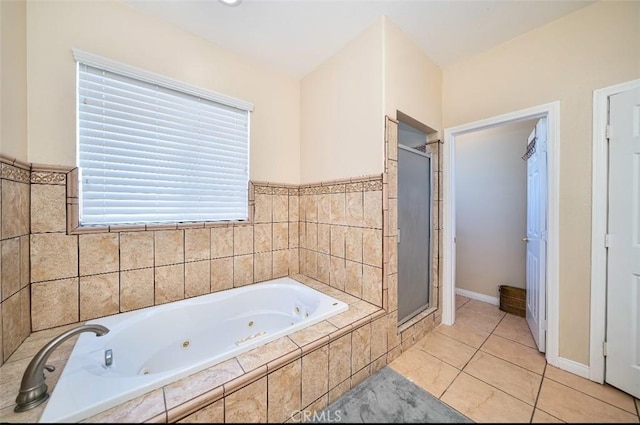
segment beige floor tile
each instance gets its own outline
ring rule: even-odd
[[[598,399],[606,402],[636,415],[636,408],[634,404],[634,398],[630,395],[615,388],[607,384],[603,385],[589,380],[549,365],[545,372],[544,377],[563,384]]]
[[[630,413],[580,392],[549,379],[544,378],[537,405],[538,408],[566,422],[598,422],[602,423],[607,422],[638,422],[638,416]]]
[[[480,350],[491,354],[502,359],[518,365],[536,373],[541,375],[543,374],[546,362],[544,354],[535,349],[496,335],[491,335],[482,346]]]
[[[456,309],[458,309],[462,307],[463,305],[469,301],[470,301],[470,298],[460,295],[455,295]]]
[[[563,421],[539,409],[535,409],[533,417],[531,422],[534,423],[563,423]]]
[[[454,381],[441,398],[444,402],[476,422],[506,422],[510,423],[519,422],[529,422],[533,411],[533,407],[467,374],[462,372]]]
[[[542,378],[542,376],[486,353],[478,351],[464,369],[465,372],[533,406],[536,399]]]
[[[438,326],[435,330],[443,334],[473,347],[479,348],[489,336],[489,333],[484,331],[478,330],[456,322],[453,326],[442,325]]]
[[[389,364],[390,367],[430,393],[439,398],[445,390],[455,378],[459,372],[457,369],[434,357],[429,354],[415,348],[411,348]]]
[[[449,364],[461,370],[475,353],[477,349],[438,332],[431,332],[416,343],[414,347],[420,349]]]
[[[497,310],[491,313],[485,313],[466,308],[473,300],[472,300],[456,312],[456,323],[459,323],[473,329],[477,329],[489,333],[493,332],[496,327],[500,322],[505,313],[501,312]]]
[[[503,319],[495,330],[493,334],[504,337],[533,348],[537,348],[527,324],[526,319],[521,317],[510,314],[506,314]]]
[[[462,307],[465,308],[463,309],[481,313],[487,315],[498,316],[496,317],[502,318],[506,313],[500,310],[498,306],[484,302],[472,299]]]

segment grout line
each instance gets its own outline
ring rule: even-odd
[[[545,378],[552,381],[557,384],[561,385],[569,389],[577,392],[588,397],[601,402],[610,406],[622,412],[626,412],[628,414],[632,415],[634,414],[626,410],[608,402],[599,398],[572,387],[561,382],[559,382],[550,378]],[[631,396],[633,400],[633,396],[629,395]]]
[[[540,396],[542,385],[544,381],[544,375],[546,371],[547,364],[545,360],[545,366],[544,368],[542,377],[534,403],[534,408],[532,412],[531,417],[529,422],[532,423],[535,412],[537,408],[537,404]]]

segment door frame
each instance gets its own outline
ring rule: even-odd
[[[540,105],[492,117],[450,128],[444,129],[443,176],[443,289],[442,324],[451,325],[455,323],[455,268],[456,264],[455,251],[455,158],[456,136],[466,133],[524,120],[546,117],[548,134],[547,147],[547,203],[548,225],[546,274],[547,306],[546,358],[548,363],[557,366],[559,359],[558,349],[559,283],[559,201],[560,117],[560,101]],[[573,371],[570,365],[564,363],[562,369]]]
[[[609,108],[608,101],[610,96],[629,90],[640,87],[640,79],[637,79],[599,89],[593,91],[593,129],[592,152],[592,219],[591,242],[591,262],[590,357],[590,366],[589,379],[601,383],[605,382],[605,359],[603,349],[606,333],[607,262],[607,250],[605,246],[605,236],[607,232],[608,208],[608,169],[609,163],[606,130],[608,124]]]

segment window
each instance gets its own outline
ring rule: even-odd
[[[244,220],[248,219],[249,114],[252,104],[210,92],[82,52],[74,51],[78,67],[78,152],[80,207],[80,225],[95,225]]]

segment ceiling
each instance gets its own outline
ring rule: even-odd
[[[384,14],[422,49],[427,56],[442,68],[503,43],[520,35],[588,5],[594,1],[568,0],[512,0],[508,1],[462,0],[244,0],[239,6],[229,7],[216,0],[122,0],[133,7],[164,20],[227,49],[264,63],[296,77],[302,77],[330,57]]]

